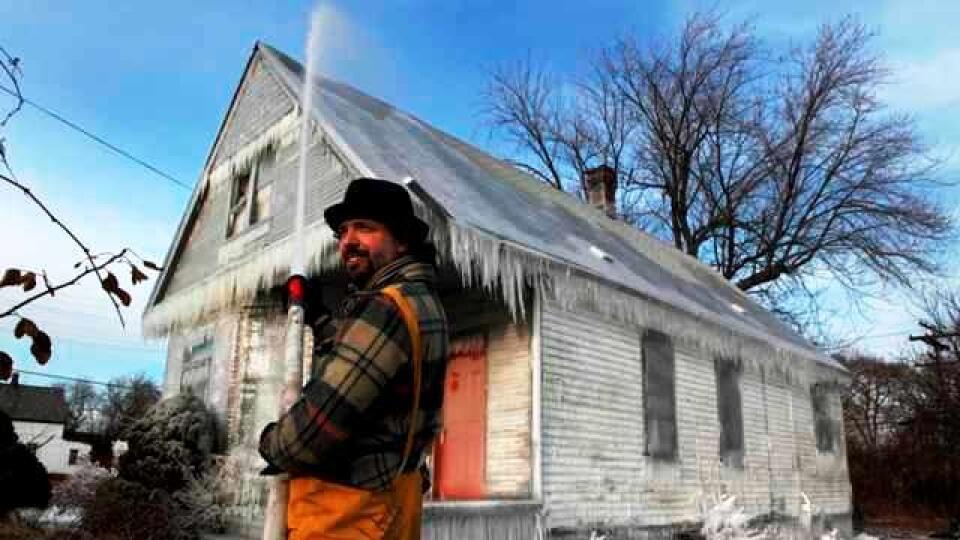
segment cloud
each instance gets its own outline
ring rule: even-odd
[[[942,49],[929,56],[917,56],[901,57],[891,62],[894,82],[883,89],[880,96],[894,106],[915,112],[927,112],[945,108],[951,112],[960,104],[960,79],[956,78],[960,70],[960,47]]]

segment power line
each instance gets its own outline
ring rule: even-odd
[[[25,374],[53,379],[70,381],[75,382],[79,382],[110,387],[114,387],[128,389],[133,388],[128,385],[118,384],[81,378],[30,371],[20,369],[16,369],[17,373]]]
[[[190,186],[154,166],[94,134],[59,114],[25,97],[18,96],[27,104],[60,122],[114,152],[130,160],[186,190],[193,191]],[[0,85],[1,90],[14,97],[18,97],[17,93],[3,85]]]

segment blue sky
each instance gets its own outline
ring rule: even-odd
[[[9,0],[0,5],[5,30],[0,44],[23,61],[25,96],[59,112],[189,184],[194,183],[255,39],[261,39],[301,59],[311,2],[65,2],[34,0]],[[383,99],[456,135],[496,151],[504,150],[482,130],[480,93],[490,68],[531,54],[562,73],[582,67],[590,48],[600,47],[618,33],[667,34],[700,2],[437,2],[398,0],[387,2],[325,2],[334,23],[324,38],[323,71]],[[28,107],[5,131],[9,155],[18,174],[97,252],[132,247],[145,257],[161,262],[190,193],[101,148]],[[777,44],[811,37],[820,23],[854,13],[880,34],[876,43],[893,69],[893,82],[882,94],[896,108],[913,113],[936,152],[946,158],[945,178],[960,168],[960,83],[950,78],[960,70],[960,47],[954,40],[960,2],[876,1],[779,3],[755,1],[709,3],[727,12],[729,21],[751,16],[760,35]],[[139,334],[139,315],[151,284],[137,286],[124,331],[94,283],[90,283],[24,311],[55,337],[55,358],[44,369],[29,360],[25,345],[8,336],[12,322],[0,323],[0,348],[15,354],[24,369],[100,379],[143,371],[159,380],[163,367],[163,343],[144,343]],[[52,276],[67,277],[79,254],[57,230],[15,192],[0,185],[3,208],[0,225],[5,232],[0,265],[48,269]],[[912,332],[914,318],[896,291],[878,291],[878,299],[866,302],[864,313],[837,323],[838,331],[864,337],[859,346],[878,352],[897,352],[904,338],[882,334]],[[9,290],[0,293],[0,306],[7,306],[17,295]],[[832,303],[842,314],[843,300]],[[947,198],[960,201],[955,189]]]

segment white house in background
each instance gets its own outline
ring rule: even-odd
[[[55,476],[73,474],[79,466],[83,457],[89,456],[91,449],[89,444],[65,440],[64,436],[65,426],[69,412],[62,389],[18,384],[0,384],[0,409],[10,416],[20,442],[35,447],[37,456],[49,474]]]

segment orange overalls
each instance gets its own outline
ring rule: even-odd
[[[398,475],[387,489],[379,491],[361,489],[309,477],[299,477],[290,479],[287,512],[288,540],[419,540],[421,536],[422,478],[418,471]],[[396,303],[408,327],[413,351],[414,388],[410,428],[401,464],[406,464],[412,449],[421,388],[422,352],[418,318],[411,304],[402,295],[397,287],[386,287],[383,292]]]

